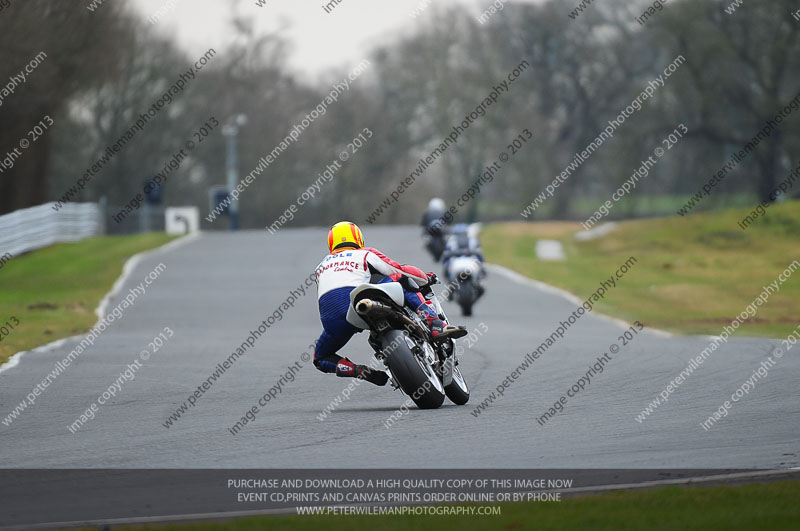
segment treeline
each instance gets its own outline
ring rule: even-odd
[[[192,140],[197,144],[168,175],[162,190],[167,205],[197,205],[208,215],[208,187],[225,183],[225,140],[221,129],[230,117],[244,112],[248,118],[239,135],[240,177],[264,166],[263,161],[308,115],[318,109],[298,140],[282,148],[239,197],[243,227],[272,225],[338,159],[342,167],[293,216],[287,226],[328,223],[344,216],[362,224],[409,176],[401,197],[383,208],[377,223],[417,222],[428,199],[436,194],[453,204],[504,152],[509,158],[460,214],[464,217],[523,219],[519,213],[572,164],[568,177],[529,219],[578,217],[607,199],[681,123],[688,130],[614,212],[614,216],[646,214],[659,197],[689,198],[782,111],[786,116],[730,173],[698,210],[736,201],[747,202],[766,197],[800,159],[800,117],[789,106],[800,90],[800,21],[791,16],[797,5],[792,0],[749,0],[730,15],[718,0],[675,1],[638,22],[652,2],[598,1],[572,19],[570,2],[556,0],[536,5],[511,3],[481,23],[470,9],[432,9],[414,20],[415,33],[368,52],[315,83],[301,81],[285,63],[289,45],[279,35],[257,35],[246,18],[231,21],[234,45],[216,49],[212,60],[147,123],[147,127],[113,154],[72,200],[106,200],[124,206]],[[61,198],[196,62],[208,49],[188,52],[119,4],[108,2],[93,12],[75,3],[29,0],[0,11],[0,160],[17,148],[21,153],[0,167],[0,213]],[[579,167],[574,160],[650,86],[652,92]],[[359,75],[319,113],[319,106],[364,58]],[[54,122],[23,151],[18,145],[46,115]],[[41,51],[47,55],[18,85],[13,80]],[[463,129],[430,163],[419,165],[459,127]],[[532,141],[513,143],[527,129],[534,134]],[[665,69],[680,56],[684,60],[665,77]],[[221,219],[205,228],[225,225]]]

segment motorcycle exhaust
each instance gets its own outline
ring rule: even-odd
[[[356,304],[355,309],[357,313],[361,315],[380,316],[395,314],[405,325],[410,330],[414,328],[421,337],[426,337],[427,331],[410,318],[401,312],[396,311],[392,307],[381,302],[368,299],[363,299]]]
[[[356,308],[357,313],[364,315],[372,314],[375,315],[385,315],[392,312],[392,308],[380,302],[367,299],[363,299],[357,303]]]

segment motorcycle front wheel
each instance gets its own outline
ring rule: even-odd
[[[470,397],[470,393],[468,387],[457,365],[453,371],[453,378],[450,384],[444,388],[447,397],[456,405],[463,405],[467,403]]]

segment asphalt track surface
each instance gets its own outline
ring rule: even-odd
[[[780,341],[735,336],[718,350],[649,418],[640,424],[633,419],[709,342],[708,337],[667,337],[646,330],[618,352],[589,386],[566,404],[565,410],[541,426],[535,420],[577,381],[623,332],[619,322],[589,314],[582,318],[478,418],[470,413],[577,305],[564,297],[493,272],[486,281],[487,293],[471,318],[461,318],[456,307],[449,307],[450,322],[489,330],[462,354],[462,369],[473,391],[470,404],[425,411],[413,409],[388,429],[383,424],[406,399],[399,391],[363,384],[323,422],[317,416],[351,381],[320,373],[300,357],[320,331],[315,292],[307,293],[169,429],[162,424],[238,345],[296,289],[326,253],[324,229],[285,229],[272,236],[265,232],[209,233],[165,253],[146,258],[134,269],[123,294],[162,261],[168,268],[129,309],[10,426],[0,425],[0,468],[688,468],[789,468],[798,466],[800,424],[797,386],[800,364],[794,349],[709,432],[699,426],[746,380]],[[51,351],[25,354],[18,366],[0,373],[0,417],[4,418],[76,343],[71,341]],[[421,247],[417,228],[366,228],[367,242],[400,261],[439,271]],[[167,326],[175,334],[94,418],[73,435],[67,428]],[[297,360],[304,365],[294,380],[234,437],[228,430]],[[343,352],[362,364],[372,357],[364,334],[356,335]],[[597,271],[597,284],[614,271]]]

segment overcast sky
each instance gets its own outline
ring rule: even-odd
[[[147,18],[157,13],[160,8],[167,11],[155,25],[161,31],[173,34],[192,54],[204,52],[211,47],[224,47],[229,40],[226,33],[234,9],[256,21],[258,30],[269,32],[288,24],[286,34],[293,46],[289,63],[300,71],[315,75],[331,67],[349,67],[367,57],[370,47],[378,43],[384,43],[403,32],[411,31],[429,16],[432,8],[425,10],[415,19],[410,16],[416,7],[425,5],[426,0],[344,0],[328,14],[320,7],[330,0],[265,0],[266,7],[256,7],[256,0],[242,0],[235,2],[228,0],[132,0],[133,5]],[[494,0],[434,0],[436,5],[460,5],[475,17],[491,6]],[[535,0],[515,0],[529,2]]]

